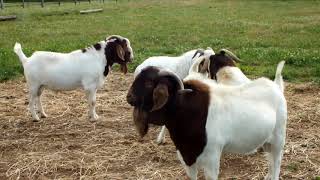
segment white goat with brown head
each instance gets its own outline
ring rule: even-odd
[[[198,168],[203,168],[205,173],[206,179],[216,180],[218,178],[221,154],[224,152],[247,154],[253,152],[259,147],[263,147],[268,155],[269,171],[265,179],[270,179],[275,180],[279,179],[280,168],[286,134],[287,109],[286,102],[283,92],[283,85],[281,73],[284,61],[278,64],[275,83],[265,78],[261,78],[238,86],[229,86],[218,84],[214,81],[193,73],[186,77],[183,81],[174,73],[165,69],[154,67],[148,67],[142,70],[140,74],[136,77],[127,95],[127,102],[134,107],[133,117],[137,130],[142,137],[148,132],[149,124],[164,125],[169,131],[171,139],[176,147],[178,156],[186,171],[189,178],[193,180],[197,179]]]
[[[127,63],[133,61],[133,52],[128,39],[117,35],[113,35],[101,41],[90,47],[80,50],[76,50],[69,53],[63,53],[39,51],[33,53],[31,57],[27,58],[23,52],[20,44],[16,43],[14,47],[14,51],[18,56],[24,68],[24,73],[29,89],[30,98],[29,101],[29,108],[34,121],[40,121],[35,109],[36,104],[40,113],[42,118],[47,116],[42,107],[40,97],[44,88],[55,90],[73,90],[79,88],[83,88],[85,91],[88,99],[89,107],[89,116],[90,120],[97,120],[98,116],[95,111],[96,97],[96,92],[98,88],[102,87],[109,70],[114,63],[120,64],[122,72],[127,73]]]

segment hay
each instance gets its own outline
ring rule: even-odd
[[[127,89],[132,81],[131,74],[125,75],[114,72],[109,74],[103,90],[98,91],[97,99],[98,103],[97,110],[100,120],[95,123],[90,123],[87,118],[87,106],[84,93],[80,91],[58,92],[44,91],[43,100],[44,108],[49,117],[38,123],[31,122],[31,117],[27,109],[27,88],[23,79],[11,81],[0,84],[0,175],[0,179],[14,178],[31,179],[41,178],[94,179],[180,179],[186,177],[185,172],[176,157],[175,149],[169,137],[165,145],[158,146],[154,141],[160,128],[151,128],[151,132],[142,140],[139,140],[131,119],[131,108],[127,104],[125,98]],[[281,179],[310,179],[320,174],[320,121],[320,88],[307,84],[288,84],[286,91],[286,95],[288,102],[289,113],[287,142],[281,170]],[[221,162],[221,179],[260,179],[266,174],[267,168],[263,155],[259,153],[251,156],[224,155]],[[198,175],[203,179],[203,173]]]

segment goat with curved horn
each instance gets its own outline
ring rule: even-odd
[[[243,61],[239,59],[235,54],[230,51],[226,49],[221,49],[219,52],[223,54],[226,54],[230,56],[234,61],[238,62],[242,62]]]

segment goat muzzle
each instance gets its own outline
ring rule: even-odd
[[[136,106],[137,104],[137,99],[133,94],[131,88],[128,92],[127,97],[126,98],[128,103],[132,106]]]

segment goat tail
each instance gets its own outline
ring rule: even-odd
[[[282,72],[285,62],[286,61],[282,61],[278,63],[277,67],[274,81],[280,88],[283,93],[284,91],[284,85],[283,81]]]
[[[22,50],[21,44],[17,42],[16,41],[14,48],[14,52],[18,55],[19,59],[21,62],[23,66],[24,66],[24,65],[27,61],[28,58],[26,57]]]

